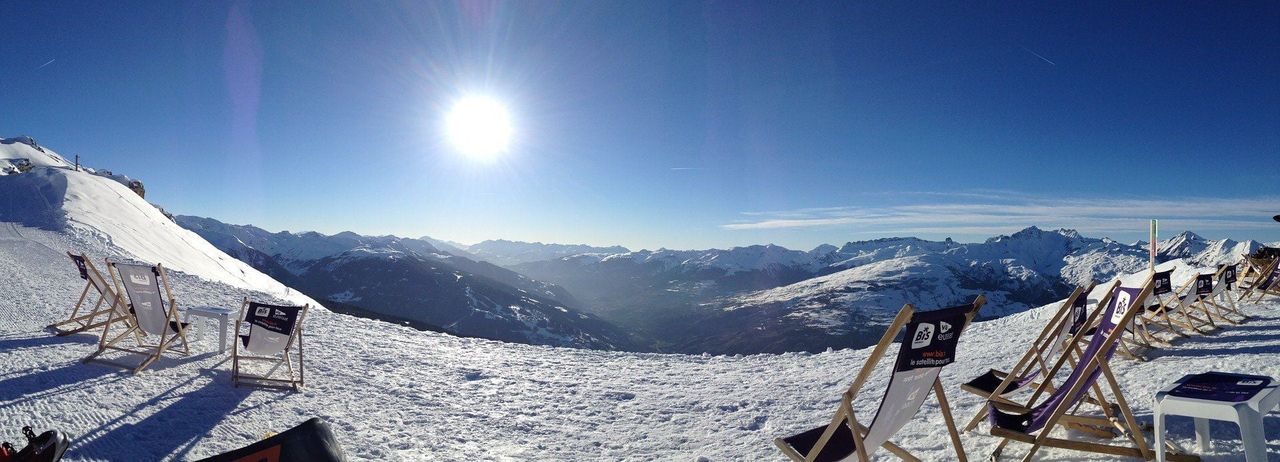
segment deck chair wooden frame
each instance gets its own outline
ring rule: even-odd
[[[990,391],[970,385],[972,382],[960,385],[962,390],[982,397],[986,400],[1004,400],[1003,396],[1017,390],[1044,386],[1053,391],[1052,377],[1047,375],[1053,362],[1061,355],[1071,355],[1070,363],[1074,366],[1081,353],[1078,343],[1070,341],[1074,333],[1069,332],[1072,326],[1073,308],[1079,298],[1087,298],[1097,284],[1092,281],[1088,286],[1076,288],[1062,303],[1057,310],[1048,320],[1036,339],[1031,346],[1007,372],[993,369],[988,372],[1002,381]],[[1094,393],[1087,399],[1090,403],[1100,406],[1106,414],[1111,412],[1111,406],[1105,400],[1100,391],[1095,388]],[[962,429],[966,432],[974,430],[987,415],[987,409],[984,405]],[[1100,305],[1104,307],[1110,293],[1119,282],[1117,281],[1110,286]],[[1088,315],[1085,316],[1086,321],[1077,330],[1084,330],[1088,325]],[[1087,311],[1087,300],[1083,306]]]
[[[1076,365],[1081,375],[1065,393],[1065,397],[1084,396],[1081,392],[1083,387],[1096,384],[1100,379],[1105,381],[1122,419],[1076,415],[1073,411],[1082,402],[1064,398],[1050,408],[1051,412],[1041,428],[1025,433],[993,425],[990,434],[1003,438],[991,456],[992,461],[998,460],[1005,447],[1013,441],[1032,445],[1021,461],[1030,462],[1041,446],[1118,456],[1132,457],[1148,460],[1154,458],[1154,451],[1148,446],[1141,427],[1138,423],[1109,364],[1107,352],[1117,347],[1125,332],[1125,328],[1143,309],[1144,302],[1153,288],[1149,282],[1139,289],[1139,294],[1129,301],[1129,305],[1118,321],[1114,322],[1110,332],[1096,331],[1093,336],[1106,335],[1090,340],[1101,342],[1093,356]],[[1052,437],[1052,432],[1060,424],[1074,424],[1102,429],[1112,428],[1133,445],[1124,446]],[[1002,400],[989,401],[990,406],[1005,412],[1024,413],[1030,412],[1034,403],[1047,392],[1054,393],[1046,385],[1037,388],[1025,405],[1012,404]],[[1175,453],[1166,455],[1166,460],[1178,462],[1191,462],[1200,460],[1198,456]],[[1056,375],[1067,362],[1069,355],[1064,355],[1052,366],[1051,375]],[[1100,328],[1104,322],[1102,318],[1114,312],[1110,308],[1096,311],[1094,316]],[[1108,305],[1115,302],[1115,294],[1121,290],[1119,285],[1106,296]],[[1081,330],[1073,340],[1079,340],[1087,331]]]
[[[155,279],[151,282],[163,296],[160,304],[167,304],[167,308],[161,306],[164,316],[164,328],[157,332],[147,332],[139,321],[136,311],[129,299],[129,295],[122,282],[123,277],[116,263],[106,259],[106,265],[115,291],[119,306],[128,307],[130,311],[112,310],[103,328],[97,350],[82,361],[87,363],[95,360],[107,364],[128,369],[135,374],[144,369],[164,354],[171,351],[174,344],[180,341],[183,355],[189,355],[190,351],[185,333],[187,325],[179,320],[177,299],[173,296],[170,284],[163,266],[159,264],[150,267]],[[116,351],[143,355],[144,359],[135,366],[99,359],[99,356],[108,351]],[[134,347],[119,346],[120,342],[131,336],[134,338]],[[112,330],[117,324],[125,328],[123,332],[113,334]],[[153,335],[159,337],[155,343],[147,343]]]
[[[1248,286],[1243,288],[1239,297],[1238,301],[1245,301],[1254,302],[1259,301],[1266,295],[1280,295],[1280,276],[1277,275],[1277,268],[1280,263],[1280,258],[1270,259],[1270,262],[1263,266],[1256,264],[1253,259],[1245,259],[1250,262],[1250,268],[1259,273],[1249,282]]]
[[[860,462],[868,462],[873,450],[869,452],[863,440],[870,431],[869,427],[861,425],[857,420],[852,404],[875,368],[900,331],[911,321],[917,310],[910,304],[906,304],[899,312],[874,348],[851,385],[842,395],[840,405],[820,437],[807,454],[802,454],[780,437],[774,439],[775,445],[794,462],[815,462],[837,431],[843,428],[849,429],[854,443],[854,453]],[[967,462],[964,449],[955,426],[940,378],[935,378],[932,384],[932,390],[937,400],[958,461]],[[916,462],[920,460],[897,444],[887,440],[880,446],[903,460]],[[968,326],[986,300],[984,296],[978,295],[970,305],[960,332]],[[903,342],[910,342],[910,333],[903,333]]]
[[[232,380],[235,387],[242,385],[258,387],[299,389],[305,384],[305,373],[303,339],[303,323],[309,308],[309,303],[298,307],[284,307],[262,304],[262,306],[284,308],[295,308],[299,310],[285,347],[276,355],[259,356],[248,350],[246,345],[252,332],[242,333],[242,326],[251,307],[260,305],[245,298],[242,303],[236,324],[232,355]],[[266,374],[252,374],[242,370],[241,362],[260,363],[270,365]],[[298,368],[294,371],[292,353],[295,343]],[[282,364],[284,368],[284,378],[277,377],[276,374]]]
[[[81,278],[86,281],[83,289],[71,313],[67,319],[47,326],[47,328],[55,332],[57,336],[64,336],[87,331],[106,325],[111,311],[120,309],[122,313],[127,313],[127,308],[122,308],[113,288],[107,283],[106,279],[86,255],[66,252],[68,256],[77,267],[78,272]],[[98,295],[93,307],[84,313],[80,313],[89,299],[91,289]]]

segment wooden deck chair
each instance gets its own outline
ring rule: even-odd
[[[1173,269],[1154,273],[1152,277],[1153,283],[1153,290],[1151,296],[1152,303],[1146,306],[1145,311],[1136,316],[1137,322],[1149,326],[1156,326],[1176,336],[1185,338],[1190,336],[1183,329],[1199,334],[1204,334],[1210,329],[1216,329],[1211,320],[1199,317],[1190,312],[1192,308],[1183,302],[1183,298],[1190,291],[1194,291],[1194,279],[1175,289],[1171,277]],[[1146,329],[1151,332],[1150,327]]]
[[[966,461],[965,453],[954,424],[941,382],[938,377],[942,367],[954,361],[956,348],[960,335],[985,302],[984,296],[978,296],[971,304],[934,311],[917,311],[910,304],[904,305],[871,353],[850,387],[842,396],[841,404],[828,424],[788,437],[774,439],[775,443],[786,456],[797,462],[823,462],[855,459],[864,462],[881,447],[907,461],[920,460],[888,440],[916,415],[932,387],[959,461]],[[889,382],[876,414],[869,426],[862,426],[855,416],[852,403],[881,358],[899,332],[903,332],[903,338]]]
[[[997,460],[1009,442],[1014,441],[1032,445],[1021,461],[1029,462],[1042,446],[1119,456],[1133,457],[1149,460],[1155,455],[1147,444],[1139,425],[1109,365],[1127,325],[1142,309],[1143,303],[1152,290],[1150,285],[1140,288],[1117,286],[1108,296],[1106,308],[1097,319],[1097,329],[1083,354],[1065,381],[1051,393],[1044,385],[1037,388],[1024,406],[1001,400],[988,401],[989,422],[991,435],[1003,438],[991,456],[991,460]],[[1097,383],[1099,378],[1104,378],[1121,416],[1109,418],[1079,415],[1072,412],[1085,397],[1089,388]],[[1054,437],[1052,433],[1058,425],[1067,423],[1093,427],[1099,432],[1114,432],[1111,436],[1119,436],[1129,440],[1132,445],[1114,445]],[[1054,376],[1066,365],[1069,355],[1064,355],[1054,363],[1048,375]],[[1174,461],[1197,461],[1198,457],[1174,453],[1167,458]],[[1082,330],[1076,337],[1084,335]]]
[[[111,262],[107,260],[107,268],[120,304],[128,307],[128,311],[112,310],[101,334],[98,350],[86,358],[84,362],[92,361],[108,350],[145,355],[138,365],[132,367],[108,361],[103,362],[132,370],[135,375],[168,351],[180,340],[184,356],[190,353],[185,333],[188,324],[180,322],[176,300],[173,296],[164,268],[159,264],[154,266]],[[135,340],[133,348],[117,345],[131,334]],[[113,328],[117,326],[125,327],[123,332],[113,334]],[[158,337],[154,343],[149,343],[152,336]]]
[[[1237,286],[1237,264],[1219,265],[1216,273],[1198,275],[1196,286],[1197,302],[1215,309],[1220,318],[1234,324],[1240,324],[1251,318],[1239,310],[1235,303],[1234,293]],[[1206,294],[1204,290],[1205,286],[1211,287]],[[1232,315],[1238,317],[1233,319]]]
[[[232,380],[237,387],[242,383],[252,386],[287,388],[299,389],[304,383],[305,376],[303,358],[302,324],[309,306],[280,306],[254,302],[244,299],[236,326],[236,340],[233,345]],[[258,374],[246,372],[242,362],[261,364],[267,372]],[[297,370],[293,366],[293,347],[296,342]],[[278,370],[284,365],[284,371]]]
[[[1051,364],[1062,354],[1070,354],[1077,359],[1081,353],[1077,344],[1068,341],[1073,335],[1084,327],[1087,321],[1088,295],[1097,284],[1092,281],[1088,286],[1076,288],[1062,303],[1046,324],[1030,347],[1007,372],[993,369],[962,385],[960,389],[982,397],[987,400],[999,399],[1003,396],[1039,386],[1045,380]],[[983,406],[969,422],[962,431],[972,431],[987,415],[987,408]],[[1107,407],[1106,402],[1095,398],[1094,403]],[[1052,387],[1052,381],[1047,385]]]
[[[86,331],[106,325],[111,310],[118,310],[122,313],[127,314],[127,309],[121,305],[115,291],[93,264],[85,255],[66,252],[75,265],[79,275],[86,283],[68,319],[49,325],[47,328],[55,332],[58,337]],[[97,300],[92,309],[81,314],[81,310],[89,299],[91,290],[97,294]]]
[[[1266,295],[1280,295],[1280,258],[1271,260],[1263,266],[1256,270],[1257,273],[1243,290],[1239,297],[1238,301],[1259,301]],[[1250,266],[1253,268],[1258,268],[1258,266]]]
[[[1270,272],[1266,270],[1275,262],[1276,258],[1262,251],[1265,247],[1252,254],[1243,254],[1240,278],[1243,283],[1250,284],[1255,283],[1257,278],[1264,277]]]

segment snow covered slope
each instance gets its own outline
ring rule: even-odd
[[[161,263],[169,269],[242,288],[256,290],[298,302],[311,302],[308,298],[244,263],[224,253],[197,235],[177,225],[160,210],[112,177],[94,174],[87,170],[79,171],[50,149],[21,141],[5,140],[0,145],[0,164],[16,164],[18,159],[29,159],[34,168],[26,172],[0,176],[0,221],[21,224],[65,233],[78,244],[72,250],[88,252],[94,259],[103,257],[130,258],[151,263]]]
[[[165,358],[137,376],[107,366],[79,362],[95,348],[93,336],[52,337],[42,326],[68,312],[82,283],[60,253],[75,245],[65,234],[24,227],[0,227],[0,303],[0,420],[0,440],[18,441],[20,424],[63,430],[73,439],[65,461],[194,460],[242,446],[314,416],[328,420],[351,461],[474,460],[704,460],[708,461],[783,460],[770,440],[826,423],[870,350],[731,356],[623,353],[514,344],[450,336],[318,310],[306,319],[307,387],[297,393],[231,387],[227,356],[217,354],[206,323],[195,326],[201,335],[190,358]],[[1112,365],[1141,423],[1151,423],[1151,396],[1164,385],[1191,371],[1223,370],[1280,377],[1280,300],[1272,296],[1262,304],[1242,307],[1256,318],[1242,326],[1229,326],[1212,335],[1181,340],[1144,363],[1117,359]],[[957,419],[969,418],[983,403],[958,387],[987,367],[1008,367],[1044,324],[1049,309],[1041,308],[972,326],[961,338],[957,363],[944,368],[941,378]],[[936,403],[929,398],[920,413],[893,440],[927,461],[954,460]],[[242,289],[185,275],[175,277],[176,291],[191,304],[233,304],[245,293]],[[1242,450],[1238,431],[1215,423],[1213,446],[1203,459],[1210,462],[1238,461]],[[887,382],[889,364],[884,360],[853,405],[860,418],[870,419]],[[960,435],[971,461],[983,459],[999,442],[981,429]],[[1195,445],[1191,420],[1172,417],[1168,422],[1172,442],[1186,449]],[[1112,458],[1044,448],[1037,461],[1108,461]],[[1269,415],[1265,420],[1269,452],[1280,452],[1280,421]],[[876,460],[894,460],[881,451]]]

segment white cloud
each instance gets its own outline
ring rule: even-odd
[[[1070,228],[1085,232],[1131,232],[1145,229],[1150,218],[1160,219],[1162,229],[1227,230],[1272,229],[1277,225],[1269,218],[1280,210],[1280,197],[1242,198],[1125,199],[1050,198],[1011,192],[982,191],[975,193],[950,194],[919,192],[902,194],[906,199],[917,199],[907,204],[871,207],[856,206],[811,208],[764,212],[744,212],[742,221],[721,225],[726,230],[764,230],[833,227],[848,227],[871,233],[908,233],[998,234],[1034,225],[1047,228]]]

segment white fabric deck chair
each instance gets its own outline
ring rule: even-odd
[[[108,273],[120,304],[128,307],[128,312],[122,313],[118,310],[112,310],[101,334],[98,350],[83,360],[87,362],[95,360],[103,353],[110,350],[144,355],[144,359],[135,367],[104,361],[109,364],[131,369],[135,375],[171,349],[175,342],[181,341],[183,355],[190,354],[185,333],[188,324],[179,321],[176,299],[173,297],[164,268],[158,264],[154,266],[111,262],[107,260]],[[135,338],[134,346],[130,348],[118,346],[120,342],[131,335]],[[117,334],[112,332],[117,325],[124,327],[124,331]],[[155,343],[148,343],[153,336],[157,337]]]
[[[252,302],[245,298],[236,326],[236,341],[233,346],[232,381],[237,388],[242,383],[253,386],[290,388],[299,389],[304,383],[305,376],[303,358],[302,325],[309,306],[281,306]],[[241,362],[253,363],[257,368],[265,369],[264,373],[249,373]],[[293,357],[296,349],[297,369],[293,368]],[[292,348],[296,342],[297,348]]]
[[[997,460],[1010,441],[1030,444],[1031,448],[1021,460],[1030,462],[1040,447],[1052,447],[1117,456],[1134,457],[1148,460],[1154,457],[1111,369],[1109,363],[1125,331],[1124,327],[1142,310],[1143,303],[1151,291],[1151,285],[1142,288],[1116,287],[1104,300],[1106,308],[1097,318],[1097,329],[1084,352],[1066,380],[1051,393],[1046,385],[1038,387],[1024,406],[1001,400],[988,400],[990,433],[1004,439],[992,453],[991,460]],[[1078,415],[1072,412],[1085,397],[1089,388],[1097,384],[1100,377],[1104,378],[1118,409],[1119,417],[1102,417]],[[1112,436],[1128,439],[1132,445],[1115,445],[1055,437],[1051,435],[1058,424],[1074,424],[1073,428],[1093,427],[1091,434],[1108,433]],[[1049,375],[1054,376],[1066,366],[1069,356],[1064,354],[1051,368]],[[1174,453],[1167,458],[1174,461],[1196,461],[1198,457]],[[1076,337],[1084,335],[1082,330]]]
[[[1097,284],[1092,281],[1088,286],[1076,288],[1062,303],[1058,309],[1047,321],[1039,335],[1011,369],[1004,371],[993,369],[962,385],[961,389],[989,400],[999,399],[1003,396],[1039,386],[1045,378],[1051,364],[1062,354],[1070,354],[1078,358],[1081,352],[1077,345],[1068,341],[1074,334],[1083,328],[1087,320],[1088,295]],[[962,430],[972,431],[988,414],[984,405]]]
[[[1195,290],[1196,302],[1214,308],[1221,319],[1234,324],[1240,324],[1251,318],[1239,310],[1235,303],[1234,294],[1237,282],[1237,264],[1228,264],[1219,266],[1215,273],[1198,275]],[[1205,287],[1209,287],[1206,294]],[[1232,314],[1238,318],[1231,318]]]
[[[954,361],[956,348],[960,335],[985,302],[985,297],[979,296],[970,304],[941,310],[918,312],[909,303],[902,308],[870,355],[850,387],[843,395],[840,405],[830,423],[793,436],[774,439],[775,444],[793,461],[824,462],[843,460],[857,460],[865,462],[881,447],[905,460],[918,460],[908,452],[888,440],[918,413],[931,387],[936,397],[958,459],[965,462],[965,453],[954,424],[941,382],[938,377],[942,367]],[[855,416],[852,403],[878,362],[899,332],[903,332],[903,338],[890,380],[875,416],[869,426],[863,427]]]
[[[58,337],[86,331],[106,325],[111,310],[119,310],[123,314],[127,314],[127,309],[121,305],[115,291],[88,258],[82,254],[78,255],[67,251],[67,254],[76,266],[79,275],[86,283],[68,319],[49,325],[48,329],[53,330]],[[89,299],[91,288],[97,295],[97,300],[92,309],[84,313],[80,313]]]
[[[1147,326],[1147,331],[1151,333],[1150,326],[1156,326],[1176,336],[1185,338],[1189,336],[1183,329],[1199,334],[1203,334],[1216,327],[1206,312],[1204,318],[1197,316],[1191,312],[1196,306],[1184,303],[1184,298],[1194,291],[1194,278],[1175,290],[1172,280],[1173,269],[1152,274],[1153,290],[1151,295],[1152,303],[1146,307],[1145,312],[1138,315],[1136,321]],[[1150,335],[1163,343],[1169,341]]]

